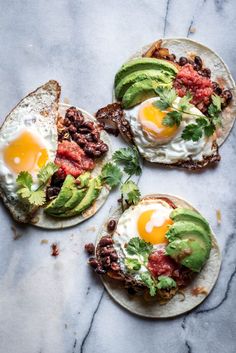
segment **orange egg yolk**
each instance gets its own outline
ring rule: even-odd
[[[154,212],[157,212],[154,210],[148,210],[144,212],[139,216],[139,217],[137,225],[138,229],[139,236],[145,241],[154,244],[166,243],[168,242],[166,237],[165,236],[166,232],[168,231],[169,227],[173,222],[170,218],[166,218],[162,225],[158,226],[154,226],[150,232],[147,231],[147,227],[148,221],[149,223]]]
[[[6,164],[14,173],[18,173],[22,171],[26,171],[31,172],[37,170],[45,165],[48,160],[48,154],[47,149],[40,144],[37,140],[34,135],[27,131],[20,134],[16,139],[10,142],[10,143],[3,151],[4,160]]]
[[[153,105],[153,102],[149,102],[145,104],[144,104],[140,107],[139,114],[139,119],[140,123],[142,126],[143,130],[150,133],[156,137],[160,139],[166,139],[170,138],[174,136],[178,128],[176,124],[172,127],[167,126],[163,125],[163,120],[168,112],[168,110],[164,111],[160,111],[158,108]]]

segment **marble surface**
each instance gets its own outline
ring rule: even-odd
[[[19,238],[14,241],[13,222],[1,204],[0,213],[0,352],[9,353],[110,353],[133,352],[198,353],[203,352],[234,353],[236,349],[235,289],[236,217],[235,174],[236,170],[235,127],[227,141],[221,149],[222,160],[218,167],[194,174],[176,170],[168,170],[145,165],[139,185],[143,194],[155,192],[168,192],[184,197],[196,206],[210,221],[217,236],[223,255],[222,271],[214,290],[204,303],[191,313],[169,320],[156,321],[143,319],[130,314],[112,301],[86,263],[86,255],[83,249],[85,243],[95,240],[96,232],[117,200],[117,193],[113,193],[103,208],[89,221],[77,227],[61,231],[47,231],[29,227],[16,227]],[[113,77],[120,64],[138,48],[160,37],[186,36],[204,43],[218,52],[224,58],[236,78],[235,60],[236,56],[235,37],[236,27],[235,14],[236,6],[234,0],[187,0],[71,0],[1,1],[0,24],[0,81],[0,114],[1,120],[24,95],[49,79],[56,79],[62,84],[63,98],[91,112],[110,102]],[[50,244],[57,241],[61,251],[57,258],[50,257]],[[222,224],[217,226],[216,217],[217,208],[222,212]],[[121,145],[121,141],[113,139],[115,146]],[[43,238],[49,242],[42,244]]]

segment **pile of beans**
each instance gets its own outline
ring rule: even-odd
[[[101,128],[95,123],[91,121],[85,121],[83,114],[78,110],[74,107],[71,107],[66,111],[65,118],[60,121],[63,125],[64,129],[59,129],[59,140],[61,141],[67,139],[75,141],[84,151],[88,156],[92,158],[96,158],[100,157],[108,151],[108,145],[103,142],[100,137],[100,132]]]

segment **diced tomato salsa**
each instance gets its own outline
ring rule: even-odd
[[[193,69],[192,65],[186,64],[181,68],[176,77],[174,83],[174,87],[176,90],[178,95],[181,97],[185,96],[189,92],[193,97],[191,103],[195,105],[199,103],[209,104],[211,95],[213,94],[213,89],[211,80],[209,78],[201,76],[198,72]]]
[[[57,155],[56,156],[55,163],[59,168],[58,172],[59,177],[64,178],[69,174],[75,177],[77,177],[84,172],[93,169],[95,165],[94,161],[92,159],[85,155],[84,151],[73,141],[62,140],[64,141],[58,143]]]

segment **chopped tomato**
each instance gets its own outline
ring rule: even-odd
[[[93,160],[85,155],[84,151],[73,141],[62,140],[64,141],[58,143],[57,156],[56,154],[55,164],[59,167],[58,174],[61,178],[65,178],[69,174],[75,177],[77,177],[84,172],[88,170],[92,170],[95,165]]]
[[[213,89],[211,80],[209,78],[201,76],[198,72],[193,69],[192,65],[186,63],[181,69],[178,73],[175,79],[174,83],[174,87],[180,97],[184,96],[189,92],[193,97],[191,103],[195,105],[199,103],[209,104],[211,95],[213,94]]]

